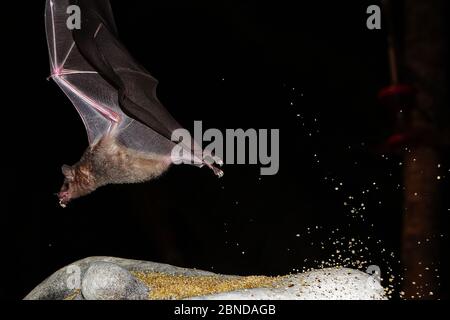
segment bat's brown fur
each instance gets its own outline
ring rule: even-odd
[[[61,205],[64,207],[72,200],[88,194],[100,187],[109,184],[138,183],[150,180],[159,176],[168,169],[171,163],[170,158],[158,156],[159,155],[151,156],[127,148],[119,144],[113,136],[106,136],[87,149],[79,162],[72,166],[63,166],[62,170],[65,177],[64,183],[58,195]]]

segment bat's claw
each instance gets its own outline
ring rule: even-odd
[[[211,167],[211,168],[216,176],[219,178],[222,178],[224,176],[224,172],[220,169],[216,167],[212,166]]]
[[[218,166],[222,167],[224,164],[222,159],[218,157],[213,157],[213,158],[215,162]]]
[[[214,173],[219,177],[217,178],[222,178],[224,176],[224,172],[223,171],[219,169],[219,170]]]
[[[211,165],[215,164],[221,167],[224,165],[223,161],[220,157],[209,155],[207,155],[203,158],[205,162],[211,164]]]
[[[220,178],[221,178],[224,176],[224,172],[222,170],[215,166],[217,164],[218,166],[222,166],[223,165],[223,161],[218,157],[209,156],[205,156],[204,159],[204,164],[211,169],[214,173],[214,174]]]

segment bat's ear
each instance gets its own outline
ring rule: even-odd
[[[66,179],[71,180],[74,178],[73,171],[71,167],[67,165],[63,165],[61,169],[63,174],[66,178]]]

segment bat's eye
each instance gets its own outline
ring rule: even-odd
[[[69,190],[69,183],[66,181],[65,181],[61,189],[61,191],[62,191],[64,192]]]

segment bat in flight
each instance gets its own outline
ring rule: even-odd
[[[61,168],[65,178],[58,196],[60,205],[64,207],[72,200],[88,194],[100,187],[109,184],[134,183],[144,182],[160,176],[164,172],[175,162],[191,163],[200,167],[206,166],[212,169],[217,176],[221,177],[223,173],[216,165],[222,166],[221,160],[215,157],[203,156],[198,144],[172,141],[172,133],[181,127],[159,101],[156,95],[157,80],[150,75],[139,63],[135,61],[118,39],[116,26],[109,0],[47,0],[45,18],[51,69],[51,77],[70,99],[81,117],[87,130],[89,146],[78,163],[72,166],[65,165]],[[67,25],[68,9],[72,5],[80,9],[80,28],[71,30]],[[172,150],[178,144],[187,152],[180,152],[179,158],[174,157]]]

